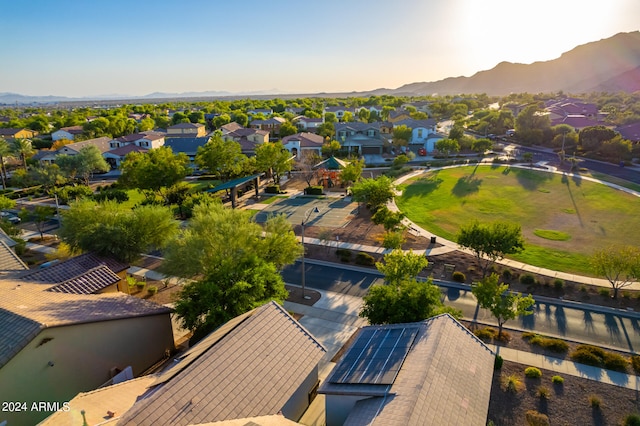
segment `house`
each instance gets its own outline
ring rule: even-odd
[[[166,133],[151,131],[136,133],[116,138],[110,141],[110,148],[112,149],[121,147],[132,144],[147,149],[154,149],[164,145]]]
[[[390,111],[387,120],[395,125],[395,123],[404,120],[412,119],[409,111],[405,110],[393,110],[395,111]]]
[[[29,268],[15,252],[13,248],[17,243],[7,235],[4,231],[0,229],[0,274],[5,275],[11,273],[28,270]]]
[[[116,148],[112,149],[104,153],[103,157],[107,162],[110,165],[111,169],[115,169],[119,168],[121,164],[129,153],[136,152],[144,153],[148,152],[148,148],[143,148],[137,145],[133,144],[129,144]]]
[[[43,164],[50,164],[54,163],[57,156],[60,155],[77,155],[82,148],[92,145],[97,147],[103,155],[111,149],[110,144],[111,138],[107,137],[102,137],[69,144],[63,146],[57,150],[41,150],[33,157]]]
[[[186,425],[281,414],[288,419],[298,421],[313,399],[318,385],[318,364],[326,352],[323,346],[280,306],[273,301],[231,320],[210,334],[183,355],[175,359],[173,366],[159,375],[154,383],[118,421],[118,425]]]
[[[295,115],[302,115],[306,109],[305,107],[297,107],[287,106],[289,107],[285,107],[285,112],[287,112],[291,113]]]
[[[252,120],[249,124],[250,128],[268,131],[271,135],[275,135],[279,134],[280,128],[286,121],[283,117],[273,117],[272,118],[261,120]]]
[[[223,132],[222,139],[226,141],[233,140],[237,142],[241,142],[242,140],[246,140],[254,144],[260,144],[264,143],[269,142],[269,132],[267,131],[254,128],[245,128],[241,126],[241,127],[229,132]]]
[[[344,113],[348,112],[352,113],[355,117],[356,113],[356,112],[355,108],[348,107],[342,106],[328,106],[323,109],[325,113],[329,112],[335,114],[336,118],[341,121],[344,117]]]
[[[192,167],[195,167],[195,157],[197,153],[199,147],[204,146],[210,139],[210,137],[195,137],[191,138],[185,137],[181,137],[177,138],[167,138],[165,141],[165,146],[170,147],[174,154],[185,153],[189,159],[191,163]]]
[[[301,130],[314,132],[320,125],[324,124],[322,118],[311,118],[300,116],[295,119],[295,125]]]
[[[423,148],[428,152],[432,152],[435,148],[435,141],[440,138],[436,133],[436,128],[437,122],[433,119],[420,120],[410,119],[406,119],[394,123],[394,127],[404,125],[412,129],[412,133],[411,138],[408,142],[409,148],[415,151]]]
[[[361,329],[355,340],[317,391],[325,396],[326,426],[345,425],[351,426],[362,425],[408,426],[437,425],[486,425],[495,356],[480,340],[448,314],[443,314],[418,323],[398,324],[365,327]]]
[[[408,107],[412,107],[416,109],[416,111],[425,113],[430,116],[431,112],[430,107],[432,103],[431,101],[416,101],[414,102],[406,103],[401,106],[401,107],[407,111]]]
[[[303,151],[307,152],[314,151],[319,155],[321,155],[322,146],[324,142],[324,137],[312,133],[305,132],[287,136],[281,140],[283,145],[296,159],[302,159]]]
[[[72,126],[68,127],[63,127],[56,131],[52,132],[51,136],[53,141],[62,140],[74,140],[75,137],[82,134],[84,130],[82,126]]]
[[[555,126],[561,124],[565,124],[570,126],[577,132],[585,128],[595,126],[600,126],[613,127],[609,124],[593,118],[582,115],[568,115],[559,119],[555,119],[550,122],[551,126]]]
[[[343,149],[351,153],[355,153],[359,155],[372,154],[381,155],[388,142],[381,131],[381,122],[370,123],[356,122],[348,122],[346,123],[334,123],[335,131],[335,137],[341,144]]]
[[[260,114],[265,116],[267,117],[273,114],[273,110],[269,108],[257,108],[253,109],[249,109],[246,113],[251,116]]]
[[[118,292],[98,294],[76,294],[70,291],[49,291],[57,285],[23,279],[0,278],[0,390],[0,399],[4,401],[19,401],[29,408],[42,402],[50,403],[48,410],[0,411],[0,424],[35,424],[78,393],[96,389],[124,370],[130,371],[132,376],[138,376],[175,350],[169,308]]]
[[[4,128],[0,128],[0,137],[7,139],[33,138],[39,133],[30,129]]]
[[[188,137],[192,138],[197,137],[204,137],[206,134],[206,129],[204,125],[199,123],[180,123],[175,125],[174,125],[167,128],[167,138],[184,137]]]
[[[623,138],[632,142],[636,143],[640,142],[640,122],[630,124],[626,125],[615,128],[615,131],[619,133]]]

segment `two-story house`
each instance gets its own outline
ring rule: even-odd
[[[304,132],[284,137],[282,141],[283,146],[297,159],[301,159],[304,152],[314,151],[319,155],[321,155],[321,151],[324,141],[324,137],[313,133]]]
[[[52,132],[51,136],[53,141],[62,140],[74,140],[77,135],[81,135],[83,132],[83,126],[71,126],[69,127],[63,127],[56,131]]]
[[[206,129],[204,125],[199,123],[181,123],[174,125],[167,128],[167,138],[182,137],[187,137],[191,138],[198,137],[204,137],[206,134]]]
[[[252,120],[249,124],[250,128],[262,130],[267,131],[272,135],[278,135],[280,131],[280,127],[287,121],[281,117],[272,117],[272,118],[261,120]]]
[[[410,149],[415,152],[421,148],[423,148],[428,152],[432,152],[435,148],[435,142],[442,138],[436,132],[437,121],[433,119],[418,120],[412,119],[406,119],[394,123],[394,126],[399,126],[404,125],[412,129],[412,133],[411,138],[408,142]]]
[[[341,121],[344,117],[345,112],[351,112],[355,117],[356,113],[356,112],[355,108],[342,106],[328,106],[324,108],[324,113],[330,112],[334,114],[335,114],[336,118]]]
[[[335,123],[335,139],[339,141],[343,148],[348,152],[360,155],[375,154],[379,155],[383,153],[384,148],[388,145],[388,140],[381,131],[381,122],[370,123],[356,122],[348,122],[346,123]]]

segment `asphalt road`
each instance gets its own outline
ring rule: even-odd
[[[640,315],[587,305],[546,298],[538,298],[533,315],[521,317],[507,323],[506,328],[534,331],[538,333],[574,341],[599,345],[626,351],[640,351]],[[348,294],[354,296],[362,297],[367,294],[368,288],[375,283],[383,283],[382,277],[374,272],[367,273],[362,271],[307,263],[305,265],[305,277],[306,287]],[[478,307],[474,297],[469,290],[455,283],[437,281],[443,288],[443,299],[445,303],[461,310],[465,319],[491,324],[496,324],[490,313]],[[301,281],[301,264],[298,262],[283,271],[282,275],[286,282],[299,285]]]

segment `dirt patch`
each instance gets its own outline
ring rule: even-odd
[[[489,409],[488,419],[498,426],[527,425],[526,414],[530,410],[546,415],[551,425],[619,425],[628,414],[637,413],[640,408],[640,403],[637,392],[633,390],[572,376],[562,375],[564,381],[562,385],[557,385],[552,382],[552,377],[557,373],[542,369],[542,377],[538,379],[525,378],[524,369],[528,366],[505,361],[501,369],[494,372]],[[506,383],[509,377],[517,379],[517,391],[507,390]],[[547,394],[546,399],[540,394]]]

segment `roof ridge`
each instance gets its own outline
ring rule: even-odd
[[[312,333],[311,333],[294,318],[293,318],[285,308],[275,301],[272,300],[264,306],[273,305],[276,307],[277,311],[278,310],[288,318],[294,325],[305,333],[310,339],[314,343],[321,349],[326,352],[326,348],[322,344],[322,343],[318,341]]]

